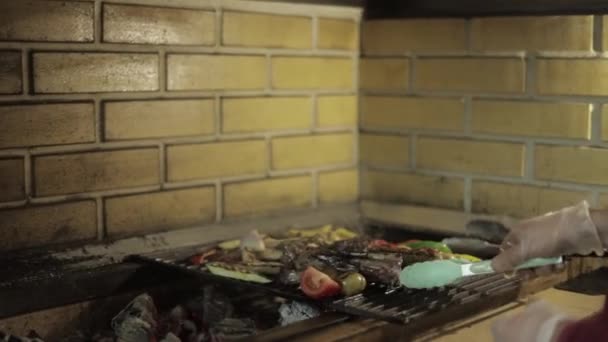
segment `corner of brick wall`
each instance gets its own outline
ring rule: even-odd
[[[370,21],[362,23],[362,36],[360,80],[361,189],[363,198],[433,206],[480,213],[507,214],[522,217],[536,215],[586,199],[596,206],[608,204],[608,174],[604,165],[608,165],[608,119],[604,119],[608,92],[608,82],[603,75],[608,68],[605,51],[608,41],[604,16],[556,16],[550,17],[530,17]]]

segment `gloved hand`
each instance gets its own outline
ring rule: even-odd
[[[492,267],[498,272],[511,271],[517,266],[532,258],[540,258],[557,257],[563,255],[577,254],[586,255],[594,252],[599,255],[603,254],[603,246],[596,226],[590,216],[588,202],[584,201],[577,205],[519,222],[512,227],[510,232],[505,238],[501,246],[502,252],[492,260]]]
[[[495,321],[492,327],[492,331],[494,342],[556,342],[561,328],[572,319],[556,310],[545,302],[538,301],[531,304],[523,311],[512,316],[499,319]]]

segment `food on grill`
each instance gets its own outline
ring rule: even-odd
[[[292,301],[285,303],[281,304],[279,308],[280,319],[279,319],[281,326],[285,326],[293,323],[316,317],[320,315],[320,311],[316,308],[308,304],[296,301]]]
[[[412,240],[398,243],[362,236],[345,228],[327,225],[316,229],[292,229],[281,235],[264,235],[254,230],[245,235],[242,239],[223,242],[190,258],[190,264],[202,265],[215,275],[251,282],[264,283],[276,283],[293,287],[299,286],[306,295],[315,299],[320,299],[341,294],[348,297],[360,293],[371,284],[383,285],[390,288],[400,286],[399,275],[402,269],[409,265],[427,261],[446,259],[461,263],[468,263],[480,260],[472,256],[456,254],[443,242]]]
[[[334,296],[340,293],[341,289],[340,284],[334,280],[328,275],[311,266],[309,266],[302,274],[301,283],[300,285],[303,292],[309,297],[315,299],[321,299]]]
[[[265,245],[264,240],[257,230],[253,230],[243,237],[240,242],[240,249],[258,252],[265,250]]]
[[[452,253],[452,252],[449,247],[445,244],[440,242],[430,241],[410,240],[412,241],[407,241],[400,245],[414,249],[427,248],[436,250],[440,252],[447,253]]]
[[[365,277],[359,273],[349,273],[342,277],[341,282],[341,288],[342,294],[346,296],[350,296],[361,293],[367,287],[367,282]]]
[[[259,283],[271,283],[272,280],[260,274],[252,272],[249,268],[243,266],[238,264],[231,264],[215,262],[206,264],[206,266],[210,272],[216,275],[240,280]]]

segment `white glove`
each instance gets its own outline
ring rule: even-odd
[[[501,246],[502,252],[492,260],[492,267],[498,272],[511,271],[517,266],[532,258],[545,258],[576,254],[586,255],[594,252],[599,255],[603,254],[603,245],[597,228],[590,216],[588,203],[584,201],[577,205],[566,208],[517,223],[512,227],[510,232],[505,238]]]
[[[494,342],[554,342],[558,339],[560,328],[568,321],[572,321],[569,317],[559,312],[545,302],[538,301],[527,306],[525,310],[509,317],[501,318],[494,322],[492,327],[492,331]]]

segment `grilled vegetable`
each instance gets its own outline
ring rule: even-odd
[[[238,265],[233,265],[222,263],[207,263],[207,267],[211,273],[216,275],[250,282],[263,283],[269,283],[273,281],[257,273],[251,272],[248,268]]]
[[[364,276],[359,273],[351,273],[344,276],[341,280],[341,292],[346,296],[351,296],[363,292],[367,285],[367,282]]]
[[[268,248],[263,251],[258,253],[257,255],[261,260],[278,261],[282,259],[283,253],[281,250],[275,249],[270,249]]]
[[[212,249],[195,255],[190,258],[190,261],[192,265],[200,265],[207,262],[209,257],[217,253],[217,249]]]
[[[246,235],[241,239],[240,244],[241,249],[249,250],[254,251],[263,251],[265,248],[265,244],[263,238],[257,230],[252,230]]]
[[[289,236],[296,237],[313,237],[318,235],[330,233],[332,229],[332,225],[326,225],[324,226],[319,228],[313,229],[292,229],[288,231]]]
[[[241,240],[229,240],[218,244],[218,247],[221,249],[226,250],[230,250],[235,249],[240,247]]]
[[[302,274],[300,286],[303,292],[308,296],[314,299],[320,299],[330,297],[340,293],[340,285],[327,275],[313,267],[308,267]]]
[[[253,262],[245,264],[239,266],[241,266],[248,271],[254,273],[268,274],[273,275],[278,275],[281,270],[282,264],[277,262]]]
[[[427,248],[434,249],[441,252],[448,253],[452,253],[452,252],[449,247],[445,244],[440,242],[430,241],[414,241],[410,242],[407,242],[399,245],[408,247],[414,249]]]

